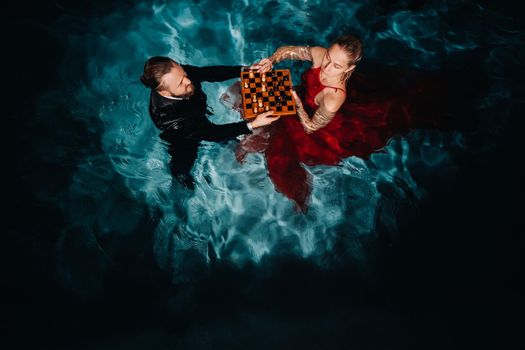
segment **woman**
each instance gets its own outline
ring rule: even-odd
[[[346,98],[346,84],[362,57],[362,44],[360,40],[349,34],[338,38],[328,49],[321,47],[283,46],[276,50],[274,54],[252,66],[261,73],[271,70],[275,64],[287,59],[303,60],[312,62],[312,68],[305,73],[307,81],[305,87],[307,109],[304,108],[299,97],[296,92],[292,91],[297,104],[298,115],[305,132],[310,134],[328,125],[343,104]]]

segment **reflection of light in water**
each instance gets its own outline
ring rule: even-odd
[[[265,13],[274,2],[234,1],[216,13],[210,0],[189,7],[184,1],[149,6],[141,4],[123,16],[117,14],[96,19],[97,26],[113,30],[101,36],[94,27],[93,32],[69,36],[73,56],[76,49],[90,52],[91,56],[87,69],[91,80],[76,85],[73,115],[93,126],[89,132],[100,141],[103,154],[88,157],[78,166],[71,189],[71,203],[85,196],[90,198],[89,207],[72,205],[69,209],[71,220],[79,220],[85,225],[101,225],[108,232],[131,232],[136,222],[136,214],[118,203],[115,183],[121,181],[134,200],[147,206],[157,225],[154,235],[154,252],[160,266],[167,268],[181,251],[194,249],[208,259],[212,248],[216,257],[236,262],[257,261],[283,247],[292,253],[307,257],[320,256],[331,252],[338,237],[346,239],[348,252],[360,258],[361,252],[358,237],[373,233],[378,219],[387,227],[395,228],[396,208],[400,203],[420,198],[424,193],[411,175],[411,163],[434,169],[451,160],[446,149],[465,144],[460,135],[436,136],[432,140],[426,131],[415,132],[404,138],[394,138],[384,150],[365,161],[351,156],[336,167],[309,167],[314,183],[310,206],[307,215],[296,213],[291,202],[275,190],[268,177],[264,157],[251,153],[243,165],[236,162],[234,154],[235,142],[225,144],[203,143],[193,171],[197,184],[195,191],[186,190],[172,183],[168,167],[168,155],[147,113],[149,92],[137,81],[146,58],[156,55],[168,55],[180,62],[198,65],[225,64],[249,64],[269,54],[280,44],[314,43],[324,45],[348,23],[355,22],[355,28],[367,43],[367,55],[373,58],[385,38],[401,42],[426,55],[411,55],[412,65],[437,64],[436,57],[449,51],[474,47],[480,38],[464,35],[451,36],[447,28],[426,22],[431,12],[415,15],[401,11],[388,22],[388,28],[376,34],[368,30],[373,25],[356,18],[357,10],[365,7],[365,2],[347,5],[336,1],[310,2],[296,6],[285,2],[283,8],[272,8],[271,26]],[[209,104],[215,114],[210,119],[218,124],[239,120],[238,115],[219,102],[219,97],[233,81],[223,83],[203,83]],[[289,23],[304,23],[303,30]],[[400,59],[389,54],[385,61]]]

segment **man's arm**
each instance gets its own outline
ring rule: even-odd
[[[219,82],[235,78],[240,78],[240,74],[242,66],[216,66],[198,67],[187,65],[183,65],[184,70],[186,71],[188,76],[192,81],[196,81]]]
[[[195,130],[195,136],[200,139],[217,142],[224,141],[231,139],[243,134],[247,134],[252,133],[248,126],[246,122],[242,121],[240,122],[225,124],[214,124],[210,122],[204,123],[200,125],[198,130]]]
[[[262,127],[270,124],[279,119],[281,116],[272,117],[273,111],[269,111],[260,114],[254,119],[250,121],[243,121],[235,123],[225,124],[214,124],[208,121],[199,127],[197,134],[201,138],[205,140],[218,142],[219,141],[230,139],[243,134],[251,133],[254,128]]]

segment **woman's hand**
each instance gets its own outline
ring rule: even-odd
[[[253,121],[249,122],[252,128],[256,128],[268,125],[272,123],[280,118],[280,116],[272,117],[268,117],[274,113],[274,111],[267,111],[269,112],[265,112],[258,115],[257,116]]]
[[[263,58],[262,60],[252,65],[250,68],[251,69],[257,70],[257,72],[261,73],[265,73],[269,71],[273,68],[273,64],[271,60],[268,58]]]

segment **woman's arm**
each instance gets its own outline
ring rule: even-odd
[[[251,66],[252,69],[257,69],[259,73],[264,73],[272,69],[274,64],[280,63],[285,60],[294,60],[311,61],[315,64],[318,57],[322,57],[322,53],[325,49],[321,47],[297,46],[282,46],[277,49],[269,58],[265,58]]]
[[[299,97],[295,91],[291,91],[296,102],[297,113],[305,132],[309,134],[326,126],[332,120],[344,101],[344,96],[337,96],[332,94],[322,99],[318,107],[311,117],[308,114],[305,110]]]
[[[269,58],[273,65],[288,59],[293,60],[312,61],[312,56],[310,47],[306,46],[282,46],[275,51]]]

